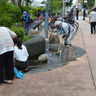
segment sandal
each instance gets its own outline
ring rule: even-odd
[[[8,84],[12,84],[12,80],[4,80],[4,83]]]

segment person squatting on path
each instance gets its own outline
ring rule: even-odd
[[[25,11],[24,11],[21,17],[22,25],[25,30],[25,34],[28,35],[29,28],[31,25],[31,24],[33,21],[30,15]]]
[[[15,48],[14,51],[15,67],[19,70],[19,71],[24,72],[28,71],[28,67],[27,69],[28,65],[28,59],[29,55],[27,50],[24,44],[23,46],[17,37],[14,39],[13,38]]]
[[[4,82],[10,84],[12,84],[12,80],[14,79],[14,75],[13,64],[13,56],[14,44],[12,39],[16,38],[16,34],[12,31],[5,27],[0,27],[0,85]],[[5,76],[5,81],[4,79]]]
[[[60,33],[61,35],[63,30],[63,34],[62,38],[64,38],[65,44],[66,45],[72,46],[71,45],[71,43],[74,36],[76,32],[76,31],[69,23],[63,22],[63,23],[60,21],[56,21],[55,24],[56,25],[59,30],[60,28]]]
[[[91,34],[93,34],[93,28],[94,30],[94,35],[96,31],[95,27],[96,23],[96,13],[93,7],[92,10],[92,11],[89,16],[89,21],[91,28]]]

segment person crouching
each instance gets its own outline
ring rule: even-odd
[[[17,37],[13,39],[15,48],[14,51],[15,67],[19,70],[19,71],[24,72],[28,71],[28,59],[29,55],[25,46],[21,44],[21,43]]]

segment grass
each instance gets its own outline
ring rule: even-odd
[[[26,36],[25,34],[23,41],[23,42],[28,40],[32,38],[30,36]]]
[[[67,63],[62,64],[62,66],[63,66],[67,65],[70,61],[65,62]]]
[[[51,71],[53,69],[48,69],[48,71]]]

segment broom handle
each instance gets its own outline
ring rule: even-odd
[[[58,49],[58,53],[60,50],[60,49],[63,38],[62,38]]]

